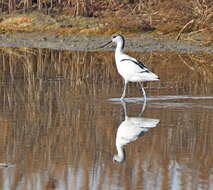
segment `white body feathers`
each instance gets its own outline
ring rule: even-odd
[[[155,74],[150,71],[149,70],[143,63],[139,61],[134,58],[123,53],[123,47],[124,39],[119,36],[117,36],[114,41],[115,43],[116,41],[117,45],[115,53],[115,57],[117,69],[119,73],[124,79],[127,82],[135,82],[154,81],[158,81],[159,79],[159,77]]]

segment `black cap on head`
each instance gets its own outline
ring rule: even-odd
[[[124,37],[121,35],[116,33],[112,35],[112,39],[113,39],[119,36],[120,37],[121,37],[123,42],[122,49],[124,49],[125,41]]]

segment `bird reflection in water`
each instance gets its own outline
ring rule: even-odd
[[[121,103],[122,103],[125,115],[125,120],[119,125],[116,136],[116,142],[117,154],[113,156],[113,161],[120,163],[124,161],[126,156],[124,148],[125,145],[131,142],[136,141],[139,137],[143,136],[145,132],[147,132],[150,128],[154,128],[160,121],[159,119],[146,118],[142,117],[128,117],[127,112],[126,103],[125,101],[121,101]]]

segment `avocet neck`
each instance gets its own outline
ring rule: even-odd
[[[119,55],[119,54],[123,53],[124,44],[123,46],[124,42],[121,40],[120,39],[117,43],[116,50],[115,51],[115,55]]]

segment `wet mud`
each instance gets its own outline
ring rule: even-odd
[[[0,34],[0,46],[7,47],[19,47],[21,46],[35,48],[49,48],[59,50],[85,51],[99,51],[98,47],[105,42],[110,40],[110,36],[91,35],[73,34],[67,34],[59,35],[49,32],[38,32],[28,33],[16,32],[18,33]],[[196,42],[190,41],[178,41],[171,37],[156,36],[144,34],[137,37],[127,37],[126,42],[125,51],[143,51],[147,52],[154,51],[170,52],[187,53],[196,53],[200,52],[213,53],[213,46],[203,46]],[[114,46],[105,48],[100,50],[114,50]]]

